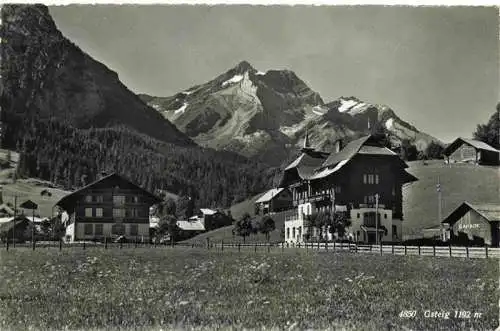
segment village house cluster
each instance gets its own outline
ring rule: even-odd
[[[300,155],[284,169],[279,185],[261,195],[254,203],[256,217],[267,215],[284,222],[283,241],[291,244],[338,239],[349,240],[362,243],[395,243],[403,241],[404,214],[403,205],[403,186],[419,180],[407,171],[408,165],[394,152],[382,144],[381,137],[369,135],[352,141],[344,145],[342,140],[337,140],[332,154],[311,147],[306,133]],[[55,204],[62,211],[61,220],[65,228],[64,239],[68,242],[111,239],[122,237],[141,242],[150,242],[152,230],[158,228],[159,218],[151,212],[161,199],[117,174],[102,174],[98,180],[65,196]],[[500,205],[464,201],[440,221],[441,225],[422,229],[423,234],[444,241],[459,237],[493,246],[499,246],[500,220]],[[458,138],[444,149],[445,164],[470,163],[480,165],[498,166],[500,152],[481,141]],[[177,221],[178,228],[191,236],[231,224],[232,219],[220,211],[201,207],[193,216]],[[23,212],[14,217],[15,212],[12,207],[2,203],[0,207],[0,232],[3,237],[10,238],[23,235],[32,222],[38,230],[45,220]],[[320,228],[308,225],[312,218],[321,213],[339,216],[350,223],[341,238],[326,225]],[[52,194],[45,189],[40,195]]]

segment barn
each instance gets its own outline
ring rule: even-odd
[[[452,241],[462,239],[478,243],[483,243],[488,246],[499,247],[500,205],[492,204],[472,204],[465,201],[447,216],[442,222],[449,231]]]
[[[446,163],[470,163],[484,165],[499,165],[500,161],[500,152],[491,146],[481,141],[477,140],[461,138],[458,138],[445,148],[443,152],[446,158]]]

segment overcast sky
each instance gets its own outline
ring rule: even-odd
[[[121,81],[136,93],[146,93],[159,96],[168,96],[196,84],[204,83],[232,67],[242,60],[247,60],[257,69],[262,71],[286,68],[292,70],[327,102],[341,96],[355,96],[368,102],[387,104],[402,118],[418,128],[447,142],[458,136],[470,137],[477,124],[486,122],[494,111],[499,98],[499,70],[498,13],[495,8],[403,7],[380,7],[232,6],[194,6],[180,5],[134,6],[72,6],[49,8],[59,30],[86,52],[118,73]]]

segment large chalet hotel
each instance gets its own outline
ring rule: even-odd
[[[308,216],[327,210],[331,214],[342,213],[352,224],[347,230],[347,236],[356,241],[369,243],[382,242],[397,242],[402,240],[403,211],[402,200],[402,185],[418,180],[405,170],[408,166],[397,154],[382,145],[380,139],[371,135],[360,138],[342,146],[342,140],[336,141],[335,152],[331,154],[315,150],[309,146],[307,133],[301,155],[286,167],[279,187],[291,189],[296,214],[285,219],[285,242],[298,243],[311,239],[333,239],[329,231],[317,231],[318,229],[308,227]],[[323,238],[318,238],[320,232]]]
[[[104,176],[92,183],[62,198],[57,205],[67,213],[68,217],[65,221],[66,229],[66,240],[70,242],[84,240],[102,240],[106,238],[116,238],[120,236],[142,241],[149,241],[149,210],[151,206],[160,202],[159,198],[122,177],[116,174]]]

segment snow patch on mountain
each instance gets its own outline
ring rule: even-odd
[[[312,108],[312,112],[317,115],[321,116],[325,114],[328,110],[323,108],[321,105],[317,105]]]
[[[229,85],[233,84],[238,83],[242,80],[244,76],[242,75],[236,75],[234,76],[228,80],[224,81],[221,85],[223,87],[227,87]]]
[[[341,104],[339,108],[338,109],[339,112],[347,112],[353,107],[359,104],[358,102],[354,100],[350,100],[340,99]]]
[[[255,74],[261,76],[267,74],[265,72],[259,71]]]
[[[186,102],[184,102],[182,106],[179,108],[175,110],[174,111],[175,115],[176,114],[184,113],[187,107],[188,107],[188,103]]]
[[[389,130],[392,130],[394,127],[394,120],[393,118],[389,118],[385,123],[385,127]]]

